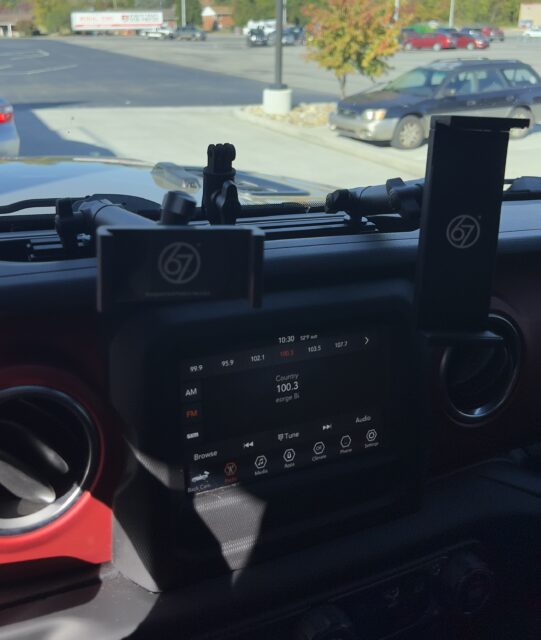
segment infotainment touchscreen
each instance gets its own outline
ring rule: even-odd
[[[248,483],[280,474],[295,473],[296,470],[340,461],[353,456],[368,456],[389,444],[385,415],[385,400],[388,396],[389,362],[388,331],[382,327],[352,332],[332,333],[311,332],[284,334],[247,348],[184,360],[180,364],[180,424],[184,435],[186,489],[190,494],[239,483]]]

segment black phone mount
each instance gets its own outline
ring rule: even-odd
[[[493,275],[496,257],[509,132],[511,128],[527,126],[528,120],[450,116],[433,118],[430,132],[426,174],[421,207],[420,234],[416,282],[416,312],[418,328],[433,342],[444,344],[466,341],[496,341],[500,338],[487,331]]]
[[[67,251],[74,252],[79,234],[86,234],[95,240],[98,263],[97,305],[100,312],[107,312],[143,303],[246,299],[255,307],[261,306],[263,271],[263,232],[256,228],[235,226],[241,207],[234,179],[235,171],[232,166],[236,149],[230,144],[208,146],[208,164],[204,171],[203,199],[200,212],[193,197],[184,192],[172,191],[165,195],[158,221],[145,218],[105,198],[89,197],[75,203],[71,200],[57,200],[55,228]],[[190,224],[194,220],[202,217],[211,222],[210,226]]]
[[[230,143],[214,145],[209,145],[207,151],[207,165],[203,171],[203,191],[201,208],[204,217],[213,225],[234,224],[241,213],[241,206],[239,201],[237,188],[234,181],[236,171],[231,165],[236,156],[235,147]]]

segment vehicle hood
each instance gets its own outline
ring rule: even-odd
[[[359,111],[371,108],[388,108],[398,106],[409,106],[414,105],[427,99],[427,96],[422,96],[414,95],[402,92],[383,90],[372,91],[368,90],[345,98],[339,102],[339,107],[346,110]]]
[[[154,165],[137,161],[102,158],[37,158],[0,159],[0,204],[5,205],[16,201],[37,198],[83,197],[97,193],[124,194],[142,197],[158,203],[162,202],[164,194],[170,190],[188,191],[200,204],[202,195],[203,167],[183,166],[165,162]],[[237,170],[236,181],[241,202],[248,204],[322,199],[334,187]]]

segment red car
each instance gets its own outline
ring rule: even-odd
[[[435,51],[438,51],[442,49],[455,49],[457,46],[456,39],[450,35],[438,32],[434,32],[430,33],[420,34],[417,36],[406,39],[403,46],[405,50],[422,49],[431,49]]]
[[[490,46],[490,42],[489,39],[481,35],[469,34],[461,32],[455,29],[450,28],[448,29],[439,29],[435,32],[440,33],[451,37],[455,39],[457,48],[464,48],[469,50],[480,49],[484,49]]]
[[[501,42],[503,42],[505,38],[504,33],[500,28],[488,26],[482,26],[481,31],[485,36],[491,40],[498,40]]]

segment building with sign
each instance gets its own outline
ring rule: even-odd
[[[519,13],[519,18],[518,25],[524,28],[541,27],[541,3],[521,3]]]

